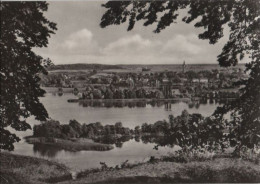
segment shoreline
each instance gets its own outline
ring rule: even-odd
[[[70,103],[85,102],[185,102],[185,103],[197,101],[204,98],[198,97],[192,99],[188,98],[178,98],[160,99],[147,99],[149,98],[143,99],[138,98],[132,99],[69,99],[66,101]],[[232,100],[237,98],[211,98],[213,99],[217,99]],[[208,99],[210,99],[209,97]]]
[[[137,98],[133,99],[70,99],[66,100],[70,103],[83,102],[167,102],[178,101],[189,102],[192,100],[189,98],[179,98],[163,99],[150,99],[146,98],[145,100],[145,98],[141,99],[140,98]]]

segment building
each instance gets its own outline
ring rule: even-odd
[[[209,85],[208,86],[209,80],[205,78],[198,79],[200,78],[195,78],[193,79],[192,80],[193,85],[198,86],[199,85],[203,86],[208,87]]]
[[[201,78],[199,81],[200,85],[206,87],[210,86],[207,84],[209,84],[209,80],[206,78]]]
[[[180,95],[181,95],[181,94],[180,90],[175,88],[176,89],[171,89],[171,93],[173,93],[170,95],[175,96],[176,96],[176,97]]]
[[[176,83],[172,82],[172,88],[177,89],[181,89],[184,85],[182,82]]]
[[[193,78],[195,79],[192,79],[192,83],[195,84],[199,84],[200,82],[201,81],[197,78]]]

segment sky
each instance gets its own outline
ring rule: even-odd
[[[114,25],[103,28],[100,27],[101,18],[106,10],[101,5],[105,1],[76,1],[72,2],[66,1],[50,1],[49,8],[45,15],[50,20],[58,24],[56,34],[50,36],[48,48],[38,48],[34,50],[45,58],[50,58],[54,64],[94,63],[107,64],[182,64],[184,60],[188,64],[217,64],[217,55],[221,53],[222,48],[228,39],[227,29],[224,29],[224,37],[219,40],[217,44],[213,45],[209,44],[208,40],[202,40],[198,39],[198,34],[203,32],[203,29],[193,27],[194,23],[187,24],[182,22],[180,17],[176,24],[173,24],[158,34],[152,32],[156,25],[145,27],[142,22],[137,22],[133,30],[127,31],[127,23],[120,25]],[[185,12],[180,12],[181,16]]]

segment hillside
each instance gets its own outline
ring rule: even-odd
[[[53,65],[48,68],[48,70],[52,71],[55,70],[97,70],[114,69],[122,69],[122,67],[117,65],[112,65],[96,64],[86,64],[81,63],[77,64],[67,64],[57,65]]]
[[[120,67],[129,70],[135,70],[139,68],[140,69],[144,67],[144,68],[148,68],[152,70],[150,71],[157,72],[165,71],[165,70],[178,72],[182,71],[182,64],[160,64],[152,65],[148,64],[146,65],[117,65]],[[224,67],[220,67],[220,65],[218,64],[186,64],[185,69],[185,71],[189,71],[190,70],[198,72],[198,71],[207,70],[215,70],[213,69],[221,70],[225,70],[233,68],[241,68],[243,71],[245,68],[245,64],[238,64],[237,66],[227,67],[229,68]]]

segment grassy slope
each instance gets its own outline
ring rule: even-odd
[[[210,160],[200,162],[194,161],[187,163],[166,162],[160,161],[153,163],[149,163],[139,164],[135,166],[121,169],[112,169],[96,172],[88,172],[88,174],[81,173],[81,177],[76,180],[71,180],[71,176],[64,165],[41,159],[24,156],[20,156],[7,153],[0,153],[0,161],[1,165],[0,170],[0,183],[39,184],[52,182],[63,184],[105,183],[145,183],[190,182],[236,182],[260,182],[260,166],[251,162],[235,158],[217,158]]]
[[[89,174],[75,181],[70,181],[60,182],[63,184],[73,183],[77,184],[90,183],[156,183],[179,182],[245,182],[260,182],[260,166],[250,162],[239,159],[227,158],[216,158],[216,159],[207,161],[199,162],[195,161],[187,163],[166,162],[148,163],[142,164],[137,166],[133,168],[126,168],[118,170],[103,171],[95,173]]]
[[[18,184],[41,184],[46,183],[47,179],[49,181],[56,179],[56,181],[67,180],[71,178],[71,176],[67,168],[63,165],[58,163],[52,162],[42,159],[25,156],[16,155],[8,153],[0,153],[0,183],[3,184],[7,183]]]

